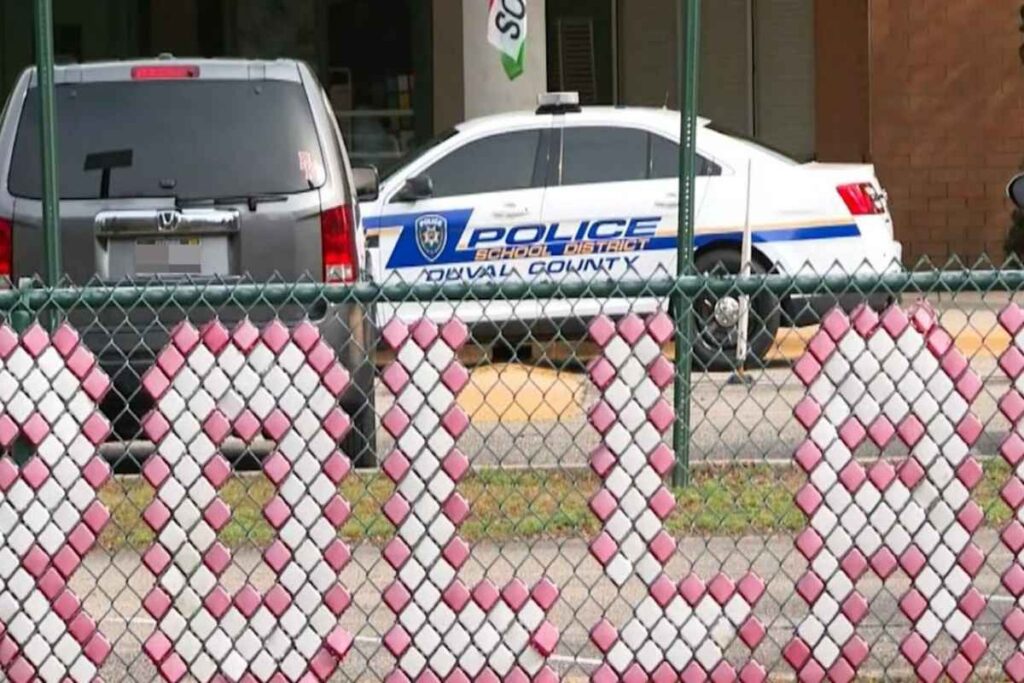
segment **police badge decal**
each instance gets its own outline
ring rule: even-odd
[[[447,243],[448,224],[446,217],[439,215],[425,215],[418,218],[415,223],[416,240],[421,253],[430,261],[434,263],[443,252]]]

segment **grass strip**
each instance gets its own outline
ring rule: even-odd
[[[599,522],[587,505],[600,486],[600,479],[587,470],[487,470],[468,474],[457,489],[471,505],[471,512],[459,531],[466,541],[504,541],[556,537],[591,537],[599,530]],[[807,520],[794,503],[794,495],[807,481],[806,473],[794,466],[722,464],[696,467],[691,487],[675,490],[677,508],[666,521],[666,528],[675,536],[725,536],[787,534],[802,530]],[[232,518],[219,533],[219,538],[227,547],[268,546],[275,533],[263,515],[262,509],[274,494],[274,486],[261,474],[239,474],[229,479],[219,494],[232,510]],[[99,541],[107,551],[149,546],[155,534],[142,517],[155,492],[142,477],[119,477],[101,489],[100,498],[113,515]],[[354,473],[344,481],[340,490],[353,509],[339,535],[353,542],[381,542],[394,535],[394,528],[381,508],[394,491],[394,484],[381,473]],[[999,496],[1010,470],[1000,459],[985,462],[985,475],[972,496],[985,512],[985,525],[999,527],[1008,521],[1011,512]]]

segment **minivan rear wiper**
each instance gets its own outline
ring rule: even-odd
[[[176,208],[185,208],[203,206],[219,206],[239,204],[246,204],[250,211],[256,212],[259,204],[286,202],[289,196],[281,194],[256,194],[252,195],[244,195],[207,198],[176,198]]]

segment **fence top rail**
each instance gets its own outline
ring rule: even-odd
[[[0,312],[58,310],[101,307],[110,304],[126,307],[142,305],[222,305],[344,303],[425,303],[441,301],[505,301],[585,298],[694,296],[704,291],[718,295],[751,295],[766,291],[779,296],[884,291],[895,295],[921,293],[1018,291],[1024,289],[1024,269],[998,270],[973,270],[811,275],[756,275],[748,276],[688,275],[643,281],[596,280],[576,281],[425,284],[383,284],[364,283],[348,286],[303,282],[179,284],[57,286],[53,287],[25,286],[0,292]]]

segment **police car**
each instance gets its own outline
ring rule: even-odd
[[[466,283],[511,280],[542,281],[577,279],[651,280],[676,274],[680,113],[661,109],[582,107],[571,93],[542,96],[538,111],[504,114],[465,122],[419,150],[383,178],[378,198],[362,206],[372,278],[381,283]],[[885,195],[869,165],[800,164],[756,143],[721,133],[702,119],[697,136],[695,265],[704,273],[737,273],[741,265],[741,245],[749,211],[755,273],[879,272],[900,267],[901,247],[895,240]],[[571,329],[602,312],[613,316],[653,310],[664,302],[590,299],[430,304],[426,313],[439,321],[455,315],[477,330],[498,330],[507,337],[517,332],[571,334]],[[732,300],[705,296],[694,303],[697,332],[695,353],[705,368],[734,364],[739,306]],[[757,358],[768,350],[780,325],[810,324],[837,301],[830,299],[789,297],[781,301],[767,293],[751,300],[750,353]],[[379,310],[380,319],[423,317],[423,304],[406,304]],[[842,301],[848,309],[860,301]]]

